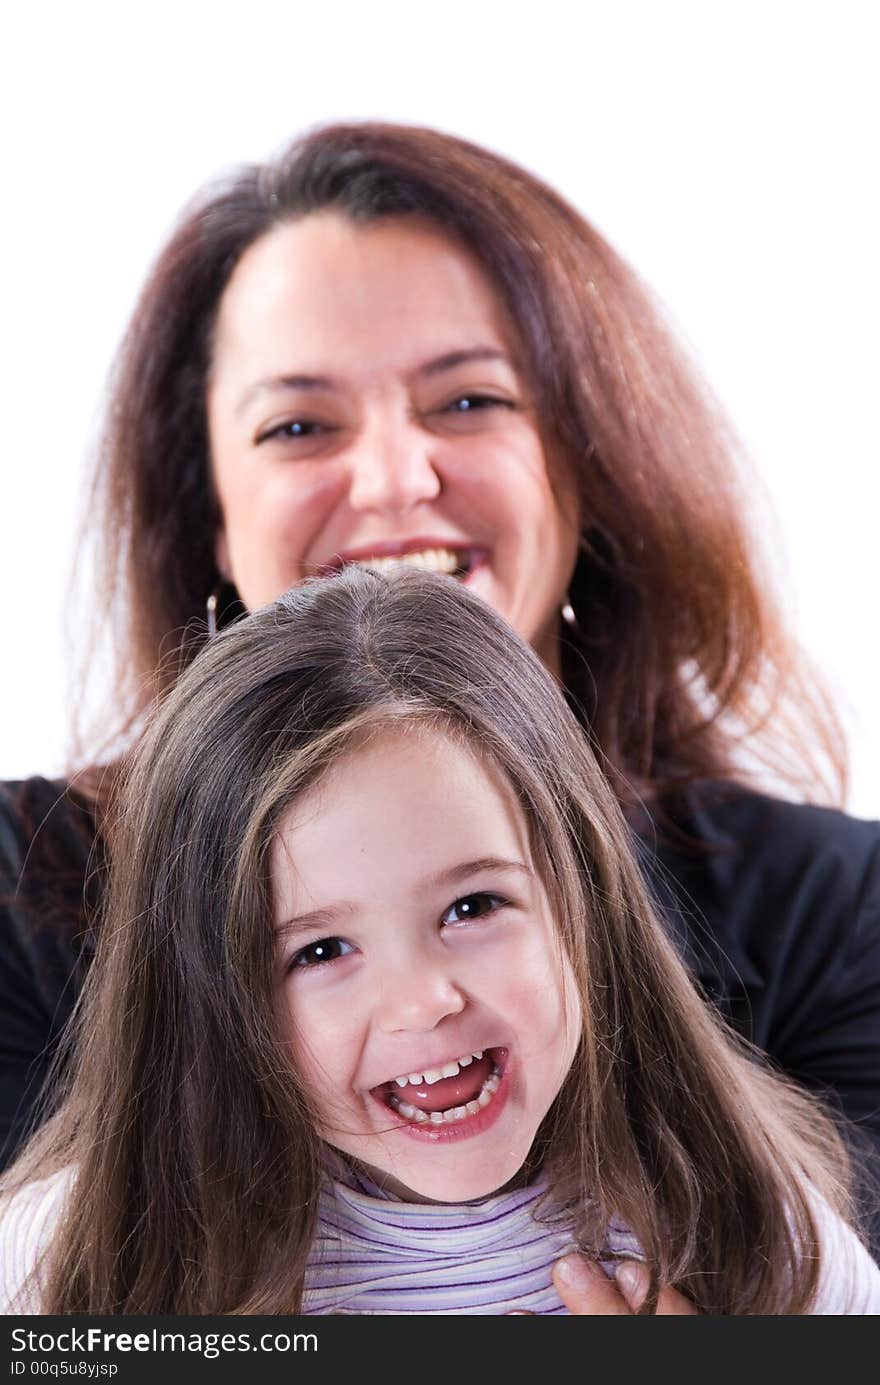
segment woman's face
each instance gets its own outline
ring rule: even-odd
[[[281,1005],[296,1068],[312,1099],[323,1138],[371,1169],[379,1182],[403,1197],[455,1202],[486,1197],[517,1176],[572,1063],[582,1026],[573,969],[561,950],[545,890],[531,859],[527,826],[513,793],[498,771],[438,732],[386,731],[339,761],[284,817],[272,856]]]
[[[338,213],[324,212],[280,225],[250,247],[239,263],[221,300],[207,403],[214,480],[223,518],[216,542],[217,564],[250,609],[268,603],[294,584],[350,562],[410,563],[454,573],[506,618],[558,670],[558,616],[576,559],[579,511],[571,478],[547,457],[519,358],[520,344],[492,285],[475,258],[430,223],[415,217],[393,218],[359,228]]]

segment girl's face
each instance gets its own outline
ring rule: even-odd
[[[359,228],[337,213],[321,212],[274,228],[244,253],[221,300],[207,403],[214,481],[224,519],[216,541],[217,564],[250,609],[267,603],[304,579],[355,561],[410,562],[456,574],[494,607],[558,670],[558,614],[574,567],[578,543],[578,505],[571,480],[560,466],[551,471],[520,364],[516,336],[493,287],[475,258],[429,223],[416,217],[393,218]]]
[[[409,730],[383,732],[346,756],[288,811],[272,851],[281,996],[296,1069],[317,1107],[321,1137],[365,1165],[381,1185],[405,1198],[455,1202],[486,1197],[516,1176],[571,1065],[580,1033],[580,1009],[570,964],[561,951],[543,887],[531,862],[526,825],[511,790],[499,772],[439,733]]]

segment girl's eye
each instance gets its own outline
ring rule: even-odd
[[[291,967],[310,968],[334,961],[354,950],[350,944],[334,937],[320,939],[311,943],[297,952],[290,963]]]
[[[477,920],[493,913],[508,902],[499,895],[484,892],[473,894],[459,898],[446,910],[441,919],[442,924],[462,924]]]

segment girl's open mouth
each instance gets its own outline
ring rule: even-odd
[[[495,1048],[464,1055],[441,1068],[421,1073],[405,1074],[373,1090],[375,1098],[398,1117],[396,1124],[416,1136],[432,1141],[461,1138],[480,1133],[495,1121],[505,1103],[508,1049]]]

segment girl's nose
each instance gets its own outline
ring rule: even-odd
[[[383,1032],[390,1033],[406,1030],[429,1031],[436,1027],[443,1019],[461,1012],[467,1003],[464,992],[444,966],[423,964],[404,971],[400,968],[388,969],[376,978],[375,1017],[377,1025]]]
[[[440,494],[441,482],[432,459],[432,446],[436,441],[408,420],[390,421],[385,418],[376,421],[361,434],[350,455],[349,503],[354,511],[398,515],[405,514],[421,503],[430,502]]]

